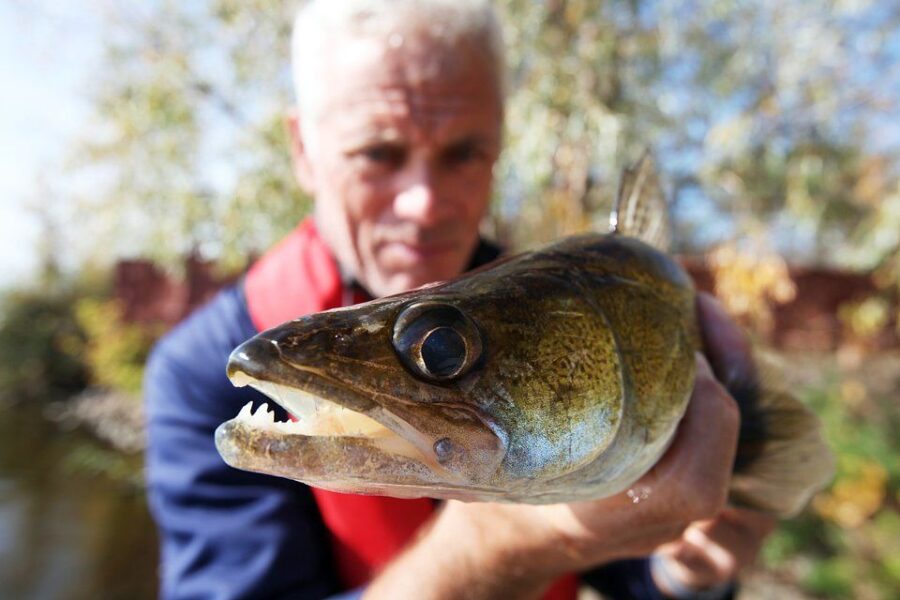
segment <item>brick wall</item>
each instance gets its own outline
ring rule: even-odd
[[[767,342],[778,348],[797,350],[833,350],[848,339],[837,316],[838,309],[844,303],[863,299],[875,292],[876,288],[870,277],[861,274],[814,268],[792,268],[790,272],[797,287],[797,293],[794,301],[774,308],[774,329]],[[116,265],[114,293],[124,304],[126,319],[135,322],[162,322],[173,325],[211,298],[220,287],[234,281],[237,277],[220,277],[210,264],[195,258],[190,258],[185,262],[184,277],[172,277],[149,262],[138,260],[122,261]],[[690,260],[684,263],[701,290],[712,291],[713,283],[711,274],[702,261]],[[868,343],[875,349],[900,347],[893,324],[883,330],[878,338]]]
[[[174,325],[207,301],[222,287],[236,280],[236,276],[224,277],[217,274],[211,263],[193,257],[186,259],[183,277],[174,277],[147,260],[130,260],[117,262],[114,272],[114,296],[123,303],[125,319],[132,322],[145,323],[160,322],[170,325]]]
[[[866,299],[878,291],[870,276],[864,274],[821,268],[790,267],[789,273],[796,286],[796,297],[790,302],[773,307],[774,322],[771,333],[765,338],[766,342],[777,348],[791,350],[834,350],[850,339],[838,317],[838,310],[844,304]],[[712,292],[714,287],[713,276],[702,260],[688,260],[684,263],[699,289]],[[900,344],[894,325],[890,323],[878,336],[865,342],[872,349],[898,348]]]

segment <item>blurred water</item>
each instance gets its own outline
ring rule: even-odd
[[[157,547],[154,530],[148,515],[143,495],[133,487],[101,475],[90,475],[73,467],[71,457],[90,442],[79,432],[60,432],[36,410],[0,408],[0,598],[33,599],[129,599],[154,598],[156,594]]]

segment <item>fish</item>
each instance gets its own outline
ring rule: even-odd
[[[622,176],[608,231],[564,238],[534,250],[501,259],[452,280],[360,304],[303,316],[258,334],[233,350],[226,369],[232,384],[256,388],[295,417],[281,423],[266,403],[253,410],[252,402],[215,430],[215,444],[224,461],[235,468],[284,477],[333,491],[398,497],[543,504],[591,500],[625,492],[660,459],[670,444],[689,401],[695,378],[695,353],[702,349],[692,280],[670,253],[668,210],[652,158],[647,154]],[[744,421],[730,494],[730,502],[783,516],[794,514],[832,477],[834,465],[816,416],[786,390],[754,380],[734,385]]]

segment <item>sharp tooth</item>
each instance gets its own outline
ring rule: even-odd
[[[267,410],[268,406],[266,402],[263,402],[257,409],[253,416],[256,420],[261,420]]]
[[[244,405],[238,414],[236,418],[242,420],[246,420],[252,416],[252,401],[250,401]]]

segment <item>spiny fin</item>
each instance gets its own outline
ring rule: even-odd
[[[671,245],[671,232],[667,202],[661,189],[654,162],[648,150],[633,167],[624,169],[617,196],[610,217],[610,230],[615,233],[637,238],[665,252],[669,250]]]
[[[755,360],[759,377],[758,382],[746,386],[754,389],[754,402],[749,414],[745,414],[746,407],[740,402],[742,411],[742,429],[738,447],[738,455],[729,493],[729,501],[734,505],[768,512],[783,518],[793,516],[802,510],[814,494],[828,484],[834,475],[835,467],[833,455],[823,438],[819,418],[780,384],[774,359],[762,352],[756,352]]]

